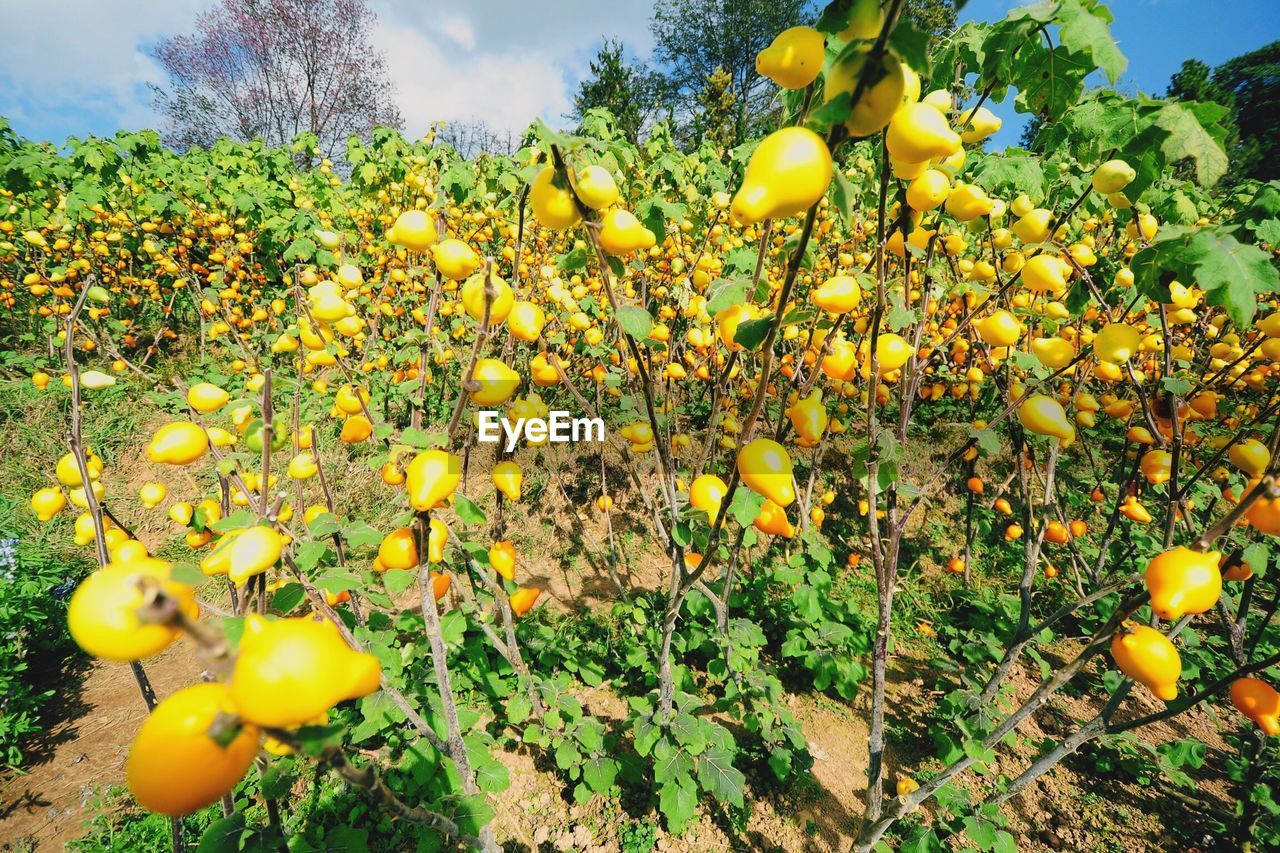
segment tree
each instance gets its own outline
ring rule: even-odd
[[[1197,59],[1186,60],[1170,82],[1167,96],[1181,100],[1214,101],[1231,109],[1228,148],[1236,176],[1268,180],[1280,177],[1280,41],[1275,41],[1249,53],[1228,60],[1210,71],[1208,65]]]
[[[708,78],[698,95],[697,102],[698,109],[691,126],[691,131],[696,141],[707,140],[724,150],[736,144],[736,122],[738,114],[738,99],[732,85],[732,78],[723,68],[717,68]]]
[[[957,27],[957,8],[955,0],[907,0],[902,13],[905,19],[935,40],[942,38],[950,34]]]
[[[720,69],[728,76],[737,107],[733,127],[735,143],[745,139],[767,113],[775,92],[770,82],[755,71],[755,57],[779,32],[803,22],[810,9],[806,0],[663,0],[655,6],[651,29],[655,38],[655,58],[669,83],[674,103],[691,119],[698,105],[699,96],[710,79]]]
[[[594,108],[606,108],[613,116],[619,129],[630,142],[637,143],[646,128],[665,105],[663,81],[660,75],[642,63],[627,61],[622,43],[615,40],[606,40],[590,65],[590,77],[582,81],[569,117],[580,123],[587,112]]]
[[[165,117],[165,141],[180,148],[207,147],[224,135],[245,141],[259,137],[271,145],[282,145],[305,131],[319,138],[319,154],[332,158],[338,155],[351,135],[367,135],[376,125],[401,125],[383,54],[371,45],[376,16],[364,0],[218,0],[215,6],[197,17],[194,33],[162,39],[153,52],[169,79],[165,86],[152,86],[155,107]]]

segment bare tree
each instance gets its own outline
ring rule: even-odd
[[[482,153],[504,156],[513,156],[526,142],[526,134],[516,133],[508,129],[494,129],[481,119],[437,123],[437,140],[450,146],[464,158],[469,160]]]
[[[304,132],[315,134],[321,155],[331,158],[341,153],[349,136],[366,136],[377,125],[400,127],[400,117],[382,53],[370,44],[376,16],[364,0],[217,0],[216,6],[198,16],[194,33],[162,39],[153,52],[169,78],[166,86],[152,86],[155,107],[166,117],[165,141],[180,148],[207,147],[224,135],[244,140],[258,138],[277,146]]]

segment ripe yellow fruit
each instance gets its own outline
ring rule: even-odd
[[[1021,215],[1018,220],[1014,222],[1010,229],[1019,240],[1028,245],[1042,243],[1050,237],[1050,229],[1053,219],[1053,211],[1043,208],[1034,208]],[[1019,198],[1027,198],[1023,196]]]
[[[547,166],[539,172],[532,182],[529,195],[529,201],[535,216],[540,224],[552,230],[563,230],[576,225],[581,221],[579,212],[572,193],[552,166]]]
[[[785,218],[802,212],[818,202],[824,195],[833,175],[833,163],[825,141],[810,130],[800,127],[788,127],[772,133],[761,142],[749,161],[741,188],[733,198],[731,210],[735,219],[746,226],[771,218]]]
[[[892,116],[885,139],[890,155],[897,160],[910,163],[918,163],[941,157],[948,157],[961,149],[961,138],[948,126],[945,116],[936,109],[925,103],[903,104]]]
[[[526,301],[518,301],[513,303],[510,312],[507,317],[507,326],[512,335],[519,340],[526,342],[534,342],[539,338],[546,321],[545,313],[541,307],[535,303]]]
[[[1012,313],[1001,308],[991,315],[976,322],[975,326],[981,339],[989,345],[997,347],[1008,347],[1014,345],[1021,337],[1023,330],[1022,325]]]
[[[80,470],[75,455],[70,452],[60,457],[55,467],[55,475],[62,485],[71,487],[82,486],[82,481]],[[90,481],[100,478],[103,468],[102,460],[90,451],[86,451],[85,457],[86,467]]]
[[[516,502],[520,501],[523,478],[523,473],[519,465],[512,461],[504,461],[496,464],[492,472],[492,478],[496,488],[508,499]]]
[[[1171,476],[1172,456],[1168,451],[1153,449],[1144,454],[1140,463],[1140,470],[1149,483],[1157,485],[1168,481]]]
[[[758,74],[769,78],[779,86],[786,89],[801,89],[813,82],[821,71],[824,59],[825,39],[821,33],[809,27],[796,26],[779,33],[768,47],[758,53],[755,60],[755,67]]]
[[[1255,438],[1250,438],[1233,445],[1228,452],[1228,458],[1230,462],[1251,478],[1261,477],[1266,471],[1271,461],[1270,451],[1265,444]]]
[[[1167,702],[1177,698],[1177,685],[1182,669],[1180,656],[1173,644],[1164,634],[1150,627],[1126,621],[1112,640],[1111,650],[1117,666],[1125,675],[1148,688],[1158,698]]]
[[[521,380],[520,374],[499,359],[487,358],[477,360],[471,378],[480,386],[470,392],[470,399],[481,406],[495,406],[505,402],[516,392]]]
[[[1067,366],[1077,355],[1074,345],[1070,342],[1060,337],[1051,338],[1035,338],[1031,345],[1031,351],[1040,362],[1051,369],[1058,370]]]
[[[859,101],[852,105],[852,111],[845,125],[853,137],[864,137],[881,131],[905,102],[906,78],[903,65],[895,55],[885,52],[880,61],[880,72],[875,82],[865,89]],[[871,46],[865,45],[845,54],[830,70],[824,84],[824,102],[829,102],[843,93],[854,93],[863,74]]]
[[[32,495],[31,502],[32,507],[40,521],[45,522],[49,521],[66,506],[67,500],[61,490],[53,487],[48,487],[39,490]]]
[[[913,179],[907,188],[906,196],[908,203],[912,209],[922,212],[932,211],[947,200],[950,187],[950,181],[946,174],[939,170],[927,168],[919,176]]]
[[[189,814],[215,802],[234,788],[248,770],[257,754],[261,731],[255,726],[241,724],[227,743],[209,733],[220,715],[234,713],[226,686],[216,683],[202,683],[178,691],[159,703],[145,721],[131,747],[126,765],[127,785],[138,803],[150,811],[172,817]]]
[[[631,212],[620,208],[610,209],[602,218],[599,234],[600,245],[609,255],[624,256],[639,250],[646,250],[655,246],[656,238],[654,233],[643,225]]]
[[[1018,410],[1019,421],[1026,430],[1038,435],[1058,438],[1064,446],[1075,440],[1075,429],[1068,420],[1060,403],[1051,397],[1041,394],[1029,397],[1020,404]]]
[[[876,345],[877,367],[880,376],[903,367],[915,352],[915,348],[901,336],[893,333],[880,333]],[[869,360],[865,366],[869,371]]]
[[[769,535],[781,536],[788,539],[794,537],[795,527],[787,518],[785,510],[772,500],[766,498],[762,504],[758,515],[753,524],[755,528]]]
[[[209,446],[208,436],[202,428],[191,422],[179,421],[165,424],[156,431],[146,448],[146,453],[151,462],[178,465],[186,465],[198,460],[205,454]]]
[[[1066,289],[1067,284],[1062,262],[1054,255],[1040,254],[1026,260],[1021,272],[1022,281],[1032,293],[1057,295]]]
[[[318,472],[318,465],[315,457],[312,453],[304,451],[295,455],[290,461],[287,470],[287,477],[298,480],[306,480],[315,476]]]
[[[181,632],[169,625],[140,619],[138,610],[153,599],[156,590],[175,600],[187,618],[195,619],[199,614],[191,586],[171,580],[171,564],[157,559],[145,558],[131,561],[113,562],[89,575],[77,588],[68,606],[68,627],[73,638],[87,653],[102,659],[116,661],[135,661],[159,653],[178,637]]]
[[[415,252],[426,252],[437,239],[437,231],[430,215],[425,210],[409,210],[400,214],[387,235],[390,242]]]
[[[509,597],[509,603],[514,614],[521,617],[525,615],[535,604],[541,594],[541,589],[533,587],[526,587],[518,590]]]
[[[714,521],[719,512],[722,502],[728,491],[727,485],[720,477],[710,474],[702,474],[691,482],[688,493],[690,505],[706,513],[709,521]]]
[[[285,728],[304,724],[330,709],[339,702],[367,695],[379,689],[381,670],[374,656],[350,650],[332,622],[293,617],[270,622],[254,613],[245,619],[244,632],[230,682],[230,697],[244,720],[264,727]]]
[[[962,111],[962,116],[968,119],[964,126],[960,128],[960,135],[963,142],[968,143],[975,143],[987,138],[1000,130],[1003,121],[984,106],[980,106],[970,114],[970,110],[966,109]]]
[[[1230,690],[1230,699],[1237,710],[1253,722],[1264,732],[1270,736],[1280,735],[1280,693],[1265,682],[1253,677],[1244,677],[1233,681]]]
[[[861,300],[861,287],[853,276],[839,275],[831,278],[811,292],[811,301],[819,308],[837,314],[846,314],[858,306]]]
[[[598,165],[590,165],[581,170],[571,174],[574,189],[579,199],[590,208],[600,210],[608,207],[618,200],[619,192],[616,182],[608,170]]]
[[[405,570],[417,567],[419,562],[414,531],[407,527],[394,530],[385,537],[379,546],[377,561],[382,571],[391,570]]]
[[[489,563],[500,576],[509,581],[514,581],[516,561],[516,551],[513,543],[509,540],[503,540],[493,544],[488,550]]]
[[[737,459],[737,467],[742,480],[748,487],[784,508],[796,500],[792,477],[792,462],[784,447],[771,439],[760,438],[752,441],[740,450]]]
[[[1092,185],[1094,190],[1104,195],[1122,192],[1136,177],[1136,172],[1126,161],[1114,159],[1105,162],[1098,167],[1092,178]]]
[[[1183,546],[1178,546],[1153,558],[1145,571],[1145,581],[1150,597],[1152,611],[1162,619],[1171,621],[1187,614],[1197,614],[1207,612],[1215,606],[1222,592],[1222,578],[1219,566],[1221,555],[1218,551],[1199,553]]]
[[[826,431],[829,419],[826,407],[822,401],[822,391],[814,388],[807,398],[797,400],[786,412],[797,434],[797,443],[803,447],[813,447],[819,442]]]
[[[215,385],[205,382],[194,384],[188,391],[186,397],[191,408],[200,413],[205,414],[216,412],[222,408],[230,399],[229,393]]]
[[[142,486],[139,492],[140,501],[145,509],[152,509],[162,502],[168,494],[167,489],[163,484],[157,483],[147,483]]]
[[[472,248],[462,241],[455,238],[449,238],[440,242],[432,247],[432,256],[437,268],[445,277],[455,281],[464,280],[478,269],[481,263],[480,257]]]
[[[406,487],[411,507],[418,512],[428,511],[439,507],[452,495],[461,479],[461,462],[457,457],[439,448],[420,452],[410,463],[406,472]]]
[[[506,281],[494,274],[479,273],[468,278],[461,288],[460,297],[467,314],[477,322],[483,322],[486,297],[485,293],[487,280],[492,292],[489,308],[489,321],[492,326],[497,326],[507,319],[515,302],[515,293]]]
[[[948,215],[960,222],[968,222],[980,216],[986,216],[993,211],[995,202],[987,196],[984,190],[977,185],[964,183],[957,183],[948,193],[945,204],[945,209]]]
[[[1134,327],[1123,323],[1111,323],[1104,326],[1095,336],[1093,342],[1094,353],[1103,360],[1115,364],[1125,364],[1141,347],[1141,335]]]

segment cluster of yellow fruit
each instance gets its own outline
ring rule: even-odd
[[[171,817],[187,814],[218,800],[239,782],[258,753],[264,728],[284,732],[315,722],[339,702],[364,696],[378,689],[382,673],[375,657],[351,650],[332,623],[305,618],[267,620],[255,614],[246,618],[244,632],[228,682],[202,684],[180,690],[158,704],[135,738],[126,766],[129,788],[142,806]],[[94,572],[78,586],[68,607],[68,623],[73,638],[87,653],[111,661],[139,661],[165,650],[199,614],[192,587],[173,578],[171,564],[148,556],[123,556]]]

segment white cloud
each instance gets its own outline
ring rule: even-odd
[[[438,25],[438,30],[459,46],[467,50],[473,50],[476,45],[476,35],[470,20],[460,16],[443,19]]]
[[[376,45],[386,51],[389,71],[396,86],[398,101],[408,134],[421,135],[433,121],[463,121],[481,119],[493,130],[521,131],[537,116],[557,117],[568,109],[569,101],[563,76],[544,59],[537,57],[497,56],[474,52],[461,61],[450,56],[430,37],[419,32],[384,21],[380,22],[376,38]]]

